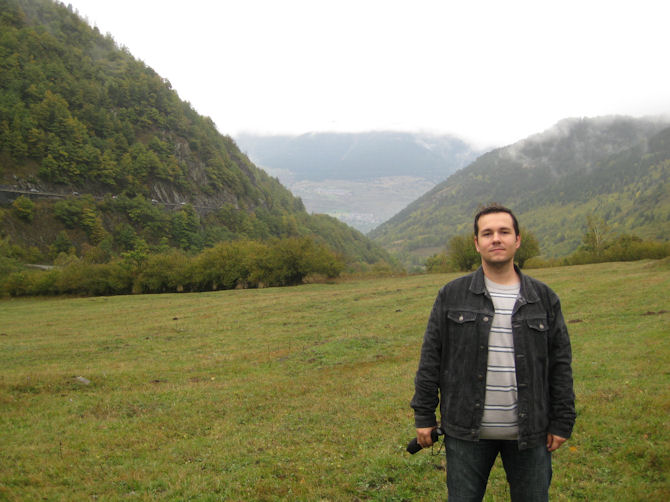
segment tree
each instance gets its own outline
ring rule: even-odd
[[[32,222],[34,217],[33,209],[35,205],[33,201],[27,197],[22,195],[15,199],[12,205],[17,216],[22,219],[28,222]]]
[[[515,260],[520,268],[522,268],[527,260],[540,254],[540,249],[538,239],[528,230],[524,228],[520,229],[521,239],[521,244],[515,255]]]
[[[113,240],[115,245],[122,251],[128,251],[132,250],[138,237],[133,227],[127,223],[123,223],[115,226],[113,233]]]
[[[467,234],[465,235],[458,235],[451,238],[447,247],[449,259],[458,270],[465,271],[469,271],[478,263],[480,259],[475,247],[473,238],[471,234]]]
[[[55,257],[62,253],[70,254],[74,254],[75,249],[66,232],[61,230],[57,235],[53,243],[50,247],[51,254]]]
[[[95,245],[99,245],[107,235],[100,217],[95,209],[90,207],[83,207],[80,218],[80,223],[87,235],[90,242]]]
[[[199,230],[200,222],[198,214],[191,204],[185,204],[182,208],[171,216],[171,232],[173,241],[182,249],[197,248],[201,247],[198,231]]]
[[[581,249],[596,256],[600,256],[607,246],[607,240],[609,232],[609,227],[603,218],[588,214],[587,217],[587,226],[585,234],[583,236]]]

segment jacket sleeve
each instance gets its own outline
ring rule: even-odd
[[[562,313],[559,299],[554,293],[551,304],[553,319],[550,345],[549,362],[549,381],[550,403],[549,430],[548,432],[568,439],[572,432],[576,417],[572,370],[571,366],[572,360],[571,346],[568,331]]]
[[[432,308],[423,340],[419,365],[415,378],[415,393],[409,405],[414,409],[415,427],[419,428],[432,427],[437,424],[435,411],[439,403],[439,390],[443,344],[445,338],[445,323],[444,290],[441,290],[436,299]]]

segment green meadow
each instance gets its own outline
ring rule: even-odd
[[[404,449],[414,434],[411,400],[423,329],[438,288],[456,274],[408,276],[277,288],[199,293],[80,298],[24,298],[0,300],[0,500],[171,500],[430,501],[446,499],[444,458],[442,452],[425,450],[411,457]],[[670,260],[604,264],[531,270],[529,274],[547,282],[559,294],[572,339],[578,416],[573,438],[554,454],[553,501],[670,501]],[[502,470],[498,463],[492,475],[486,500],[509,500]]]

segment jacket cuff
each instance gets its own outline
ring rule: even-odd
[[[424,428],[433,427],[437,425],[435,414],[427,415],[419,415],[415,414],[415,428]]]
[[[572,427],[567,427],[564,425],[557,423],[550,423],[548,430],[548,432],[552,434],[566,439],[570,438],[572,431]]]

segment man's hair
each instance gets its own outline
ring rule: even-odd
[[[517,219],[513,213],[510,209],[501,205],[497,203],[493,203],[479,208],[474,220],[474,234],[476,238],[478,235],[479,227],[478,222],[480,217],[488,214],[497,213],[505,213],[509,214],[512,218],[513,222],[513,226],[516,236],[520,235],[519,228]]]

